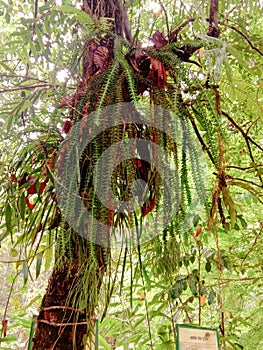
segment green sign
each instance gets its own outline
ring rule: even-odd
[[[219,350],[219,344],[218,335],[217,330],[203,327],[198,327],[187,325],[177,325],[176,328],[177,339],[176,340],[176,350]]]

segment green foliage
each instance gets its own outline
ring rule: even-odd
[[[205,165],[199,162],[198,149],[187,144],[176,144],[163,133],[158,134],[159,144],[169,155],[166,162],[172,162],[180,177],[174,177],[175,188],[181,188],[180,208],[174,220],[158,237],[135,248],[129,246],[119,254],[105,255],[108,267],[100,297],[96,292],[98,283],[96,252],[93,246],[88,246],[78,237],[80,263],[79,272],[82,277],[71,293],[78,307],[84,309],[87,304],[98,305],[97,314],[104,317],[99,328],[101,349],[112,349],[113,345],[146,349],[175,349],[175,324],[182,322],[218,328],[224,314],[225,336],[221,335],[222,349],[262,349],[262,343],[262,175],[262,130],[263,126],[262,117],[262,3],[247,1],[220,2],[219,17],[221,34],[219,39],[207,36],[207,18],[209,14],[209,3],[197,1],[164,1],[164,8],[157,2],[132,1],[128,10],[135,39],[133,44],[111,34],[114,45],[114,58],[110,65],[89,84],[75,106],[73,122],[77,123],[81,118],[83,110],[88,114],[107,105],[131,101],[157,104],[176,114],[189,139],[193,138],[199,141],[207,159],[208,175],[204,179],[201,171]],[[112,19],[95,19],[86,15],[73,1],[64,1],[62,6],[56,5],[54,1],[20,2],[1,1],[0,22],[3,30],[0,34],[0,81],[1,133],[0,137],[1,221],[0,241],[10,249],[11,260],[16,264],[16,272],[23,277],[18,282],[30,284],[32,277],[41,278],[41,272],[49,270],[55,255],[59,267],[65,256],[71,261],[70,248],[71,240],[74,235],[58,212],[54,194],[54,176],[51,164],[63,138],[62,123],[70,115],[58,107],[65,96],[72,96],[80,79],[82,69],[79,64],[85,40],[109,35]],[[100,134],[84,153],[80,165],[81,185],[84,194],[89,188],[93,166],[109,144],[128,139],[138,131],[133,125],[127,125],[124,135],[120,125],[107,132]],[[135,41],[140,41],[144,51],[165,66],[168,84],[163,90],[148,77],[135,72],[127,59],[132,50],[140,50]],[[12,323],[3,344],[11,347],[19,325],[29,332],[30,322],[25,313],[29,306],[18,309],[16,299],[6,305],[7,314]],[[131,162],[120,164],[118,178],[113,181],[116,193],[122,201],[131,197],[131,185],[136,176]],[[196,18],[192,24],[185,25],[178,33],[177,41],[156,50],[149,47],[149,39],[156,30],[170,32],[190,18]],[[93,193],[84,205],[91,206],[94,217],[107,220],[108,212]],[[119,216],[117,222],[124,234],[141,218],[138,213],[131,217]],[[177,54],[185,45],[197,49],[189,62],[182,62]],[[30,183],[18,184],[26,173],[34,179],[36,191],[32,196],[27,196]],[[140,130],[142,138],[147,140],[156,131],[147,128]],[[137,88],[142,83],[149,87],[138,97]],[[158,230],[160,225],[157,217],[152,230]],[[166,211],[161,198],[158,209]],[[156,196],[160,198],[162,189],[159,185]],[[41,192],[41,185],[47,180],[45,191]],[[69,214],[74,203],[68,202]]]

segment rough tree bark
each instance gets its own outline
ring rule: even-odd
[[[65,349],[84,349],[83,337],[87,332],[86,312],[75,310],[69,297],[69,293],[72,287],[79,277],[77,276],[78,266],[78,251],[76,245],[72,252],[74,257],[70,267],[67,261],[63,267],[64,268],[55,268],[49,281],[45,296],[43,298],[37,322],[36,329],[33,340],[33,349],[38,350]]]
[[[71,251],[66,254],[72,256],[70,265],[66,255],[65,259],[65,263],[61,268],[55,267],[49,280],[48,286],[40,308],[39,314],[33,339],[33,350],[81,350],[86,348],[83,342],[84,337],[89,333],[89,322],[87,319],[87,310],[75,310],[74,301],[70,293],[72,286],[77,283],[80,278],[79,269],[78,245],[77,240],[73,238],[70,243]],[[72,104],[76,104],[81,98],[89,82],[106,67],[99,67],[99,57],[105,56],[108,64],[113,55],[113,44],[111,39],[104,38],[103,43],[88,40],[84,46],[82,79],[78,87]],[[83,10],[91,16],[99,18],[106,17],[114,19],[112,31],[121,36],[126,36],[130,41],[131,35],[127,22],[126,10],[121,4],[119,0],[83,0]],[[98,294],[106,265],[103,252],[104,247],[96,246],[96,251],[98,262],[97,284]],[[87,111],[85,105],[82,115],[85,116]],[[93,312],[93,310],[89,310],[89,314]],[[87,241],[87,252],[89,243]]]

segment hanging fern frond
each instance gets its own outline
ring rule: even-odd
[[[137,96],[137,92],[135,86],[135,80],[133,74],[134,74],[130,66],[127,61],[125,56],[123,53],[123,40],[119,39],[119,37],[118,36],[115,40],[115,44],[114,51],[115,58],[119,63],[122,68],[127,80],[128,89],[131,101],[137,102],[136,101],[138,100]]]

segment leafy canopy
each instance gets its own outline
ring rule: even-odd
[[[107,349],[110,341],[122,345],[133,343],[143,349],[150,343],[159,348],[173,349],[175,324],[183,322],[219,328],[223,349],[262,349],[262,208],[263,166],[262,113],[263,85],[261,64],[263,55],[262,30],[262,1],[220,1],[218,17],[220,34],[218,39],[207,35],[210,3],[201,1],[174,1],[152,2],[132,1],[128,4],[128,14],[135,40],[153,57],[161,62],[167,68],[169,89],[154,89],[154,100],[164,107],[180,111],[205,152],[209,169],[206,194],[207,205],[201,213],[191,209],[191,194],[195,191],[203,193],[197,180],[198,168],[191,155],[186,161],[182,152],[178,155],[184,203],[180,215],[188,213],[191,224],[187,231],[178,229],[178,220],[174,225],[170,238],[158,237],[137,249],[129,247],[119,256],[115,256],[108,272],[102,292],[103,299],[97,308],[101,315],[108,306],[108,311],[100,327],[100,343]],[[108,32],[111,26],[111,19],[94,20],[84,13],[78,1],[27,1],[1,1],[0,65],[1,151],[1,212],[2,220],[0,238],[11,251],[19,254],[10,260],[16,261],[15,272],[23,275],[26,282],[34,265],[38,278],[42,268],[48,269],[55,252],[62,254],[67,245],[69,233],[56,225],[52,228],[57,215],[53,191],[53,173],[49,165],[64,137],[63,130],[64,121],[69,119],[69,112],[59,107],[65,96],[73,96],[82,73],[81,58],[84,42],[89,39]],[[115,64],[107,70],[97,86],[100,91],[98,105],[103,106],[112,98],[111,89],[119,86],[118,66],[122,68],[132,100],[137,99],[135,84],[138,77],[126,60],[126,54],[130,49],[130,44],[118,38],[115,48]],[[157,30],[167,35],[176,30],[177,41],[159,50],[148,48],[153,43],[149,40]],[[186,45],[196,49],[189,62],[182,62],[178,53]],[[27,196],[29,183],[19,184],[26,173],[35,179],[35,190],[32,197]],[[143,94],[142,100],[149,101],[149,95]],[[122,94],[116,90],[115,98]],[[13,307],[8,304],[6,311]]]

